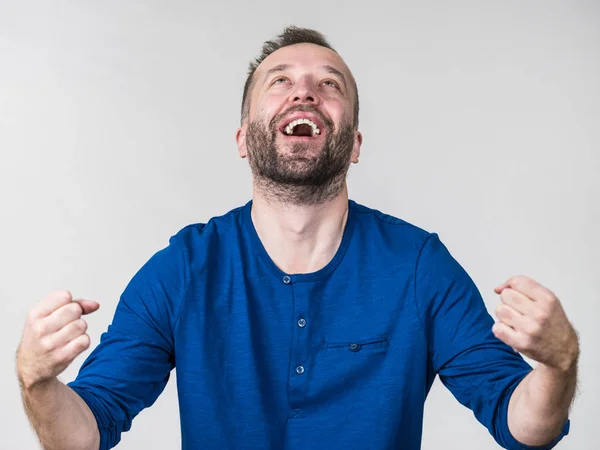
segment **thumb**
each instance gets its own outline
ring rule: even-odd
[[[84,315],[89,314],[99,309],[100,305],[98,302],[92,300],[82,299],[76,299],[72,301],[74,301],[80,304],[82,308],[83,312]]]
[[[503,283],[494,288],[494,292],[497,294],[501,294],[504,289],[510,286],[509,285],[506,281],[505,283]]]

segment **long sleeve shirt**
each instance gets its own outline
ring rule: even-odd
[[[569,420],[556,440],[544,447],[530,447],[517,442],[507,426],[508,401],[516,386],[532,369],[521,356],[491,334],[492,320],[474,283],[436,234],[350,200],[347,222],[339,249],[328,265],[313,273],[285,273],[274,264],[261,242],[251,220],[252,202],[203,223],[188,225],[171,237],[167,246],[156,252],[130,281],[120,299],[112,322],[84,363],[76,379],[68,384],[90,406],[99,426],[102,450],[114,447],[140,411],[152,405],[163,390],[176,366],[183,449],[391,449],[418,450],[421,444],[424,404],[436,376],[505,449],[551,449],[569,430]]]

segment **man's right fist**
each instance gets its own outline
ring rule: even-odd
[[[72,361],[90,345],[90,337],[86,334],[87,328],[87,323],[81,316],[95,311],[100,307],[97,302],[89,300],[73,299],[70,291],[57,291],[47,296],[28,313],[22,337],[17,352],[17,371],[21,385],[24,389],[28,389],[47,380],[54,378],[64,371]]]

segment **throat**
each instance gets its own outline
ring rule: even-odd
[[[305,274],[317,272],[327,266],[333,259],[338,250],[342,240],[342,234],[335,239],[320,247],[313,247],[310,245],[295,245],[292,243],[287,244],[283,242],[275,243],[267,243],[263,242],[264,247],[272,260],[279,269],[288,274]]]
[[[323,207],[320,211],[298,210],[277,211],[278,207],[260,202],[253,202],[251,214],[254,225],[259,238],[268,255],[275,265],[282,271],[289,274],[303,274],[312,273],[322,269],[332,261],[340,247],[343,237],[347,219],[348,209],[347,199],[339,198],[334,203]]]

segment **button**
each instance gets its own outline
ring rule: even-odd
[[[291,281],[291,277],[287,275],[285,275],[282,280],[284,282],[282,283],[289,284]]]
[[[353,343],[349,345],[349,349],[354,352],[359,351],[360,347],[360,345],[355,343]]]
[[[300,318],[297,322],[297,325],[301,328],[305,327],[306,325],[306,320],[304,318]]]
[[[296,368],[296,373],[300,375],[302,375],[303,374],[305,370],[303,366],[302,365],[298,365]]]

